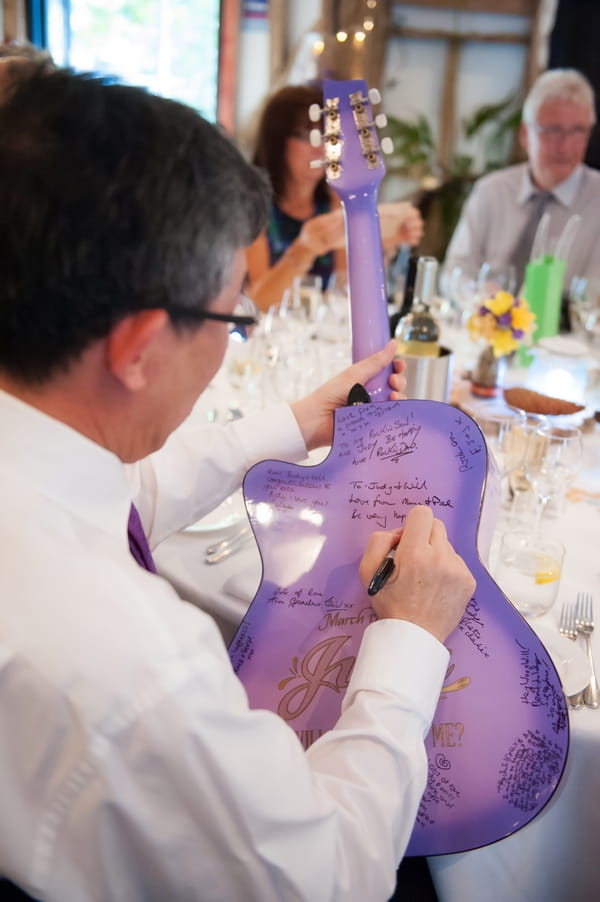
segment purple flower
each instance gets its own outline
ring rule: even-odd
[[[508,311],[497,317],[497,321],[500,327],[505,327],[510,326],[512,317],[510,311]]]

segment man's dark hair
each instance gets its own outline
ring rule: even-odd
[[[249,164],[226,136],[188,107],[135,88],[72,72],[43,68],[17,81],[0,110],[0,368],[22,383],[43,382],[76,359],[93,341],[104,337],[118,320],[137,309],[164,308],[176,325],[197,327],[201,321],[193,317],[216,297],[228,279],[234,251],[252,242],[265,223],[270,197],[264,176]]]

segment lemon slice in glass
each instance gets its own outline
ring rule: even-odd
[[[540,585],[550,583],[559,579],[560,575],[560,563],[548,554],[536,554],[536,568],[534,578],[536,585]]]

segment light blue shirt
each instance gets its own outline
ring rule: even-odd
[[[446,278],[455,267],[459,267],[467,278],[476,278],[482,264],[488,261],[493,269],[500,269],[510,263],[517,242],[526,223],[528,214],[527,205],[528,198],[537,191],[530,177],[528,163],[523,163],[494,172],[479,179],[465,203],[462,214],[446,253],[443,269]],[[546,253],[553,253],[560,235],[572,215],[577,214],[582,218],[567,260],[564,285],[567,290],[573,277],[600,278],[600,172],[580,164],[568,178],[553,189],[553,197],[545,208],[549,215],[549,229]]]

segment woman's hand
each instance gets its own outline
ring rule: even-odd
[[[404,243],[412,246],[417,245],[423,236],[424,226],[422,217],[418,209],[408,202],[398,202],[379,204],[378,209],[381,228],[382,242],[384,249],[390,249]]]
[[[311,450],[331,443],[333,435],[333,410],[347,405],[348,395],[352,387],[357,383],[364,385],[371,379],[392,362],[396,349],[396,342],[392,340],[381,350],[349,367],[304,398],[290,405],[294,413],[308,449]],[[390,400],[403,400],[406,381],[403,375],[404,361],[394,360],[393,365],[394,371],[390,376]]]
[[[330,212],[314,216],[305,222],[295,243],[312,255],[311,260],[330,251],[339,250],[345,248],[345,227],[343,210],[339,208]]]

